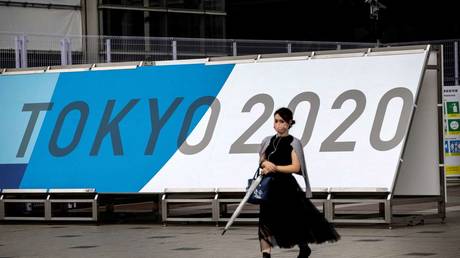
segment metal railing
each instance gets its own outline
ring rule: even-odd
[[[327,50],[378,47],[420,44],[436,44],[443,45],[444,53],[444,85],[458,85],[459,80],[458,49],[458,40],[393,43],[386,44],[343,42],[262,40],[224,39],[180,38],[109,36],[72,36],[4,33],[0,32],[0,68],[11,68],[32,67],[115,62],[175,60],[222,56],[235,56],[255,54],[286,53]]]
[[[67,36],[51,35],[0,33],[0,68],[12,68],[76,64],[135,61],[173,60],[221,56],[230,56],[254,54],[285,53],[306,51],[329,50],[351,48],[362,48],[375,47],[374,43],[358,43],[299,41],[253,40],[213,39],[189,38],[136,37],[118,36]],[[25,63],[16,57],[16,53],[26,59]]]

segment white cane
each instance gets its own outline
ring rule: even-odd
[[[223,230],[222,235],[226,234],[225,233],[229,228],[240,213],[242,209],[251,195],[259,184],[262,179],[262,175],[260,175],[254,180],[253,180],[249,188],[248,188],[244,197],[234,212]]]

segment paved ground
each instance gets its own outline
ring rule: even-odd
[[[162,258],[195,257],[205,258],[218,257],[261,257],[258,251],[257,230],[255,225],[236,225],[224,236],[220,236],[221,228],[211,224],[175,225],[164,226],[156,224],[104,224],[99,226],[90,224],[71,224],[9,223],[0,225],[0,257],[63,257],[67,258],[80,257],[158,257]],[[447,216],[447,223],[441,224],[439,219],[427,220],[424,225],[410,226],[399,226],[389,229],[384,226],[339,226],[338,231],[342,236],[342,240],[332,244],[312,245],[313,252],[311,257],[342,257],[346,258],[359,257],[367,258],[372,257],[440,257],[444,258],[459,257],[460,253],[460,187],[449,187],[448,193],[450,199]],[[297,248],[289,250],[281,249],[274,249],[272,257],[297,257]]]

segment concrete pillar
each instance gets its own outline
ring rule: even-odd
[[[99,55],[98,57],[99,49],[99,35],[103,32],[98,30],[103,25],[98,22],[103,20],[101,18],[99,21],[98,8],[98,1],[88,0],[81,0],[82,7],[81,11],[82,17],[82,31],[83,36],[82,43],[83,55],[85,58],[87,63],[95,63],[99,62]]]

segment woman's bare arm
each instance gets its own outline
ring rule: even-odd
[[[262,160],[261,167],[263,170],[263,174],[274,173],[272,172],[289,173],[297,173],[299,172],[301,168],[300,166],[300,162],[294,150],[292,150],[291,154],[292,164],[288,165],[276,165],[271,162],[266,160]]]
[[[300,162],[294,150],[292,150],[291,154],[292,164],[288,165],[280,166],[276,166],[276,172],[287,173],[297,173],[299,172],[301,168],[300,166]]]

